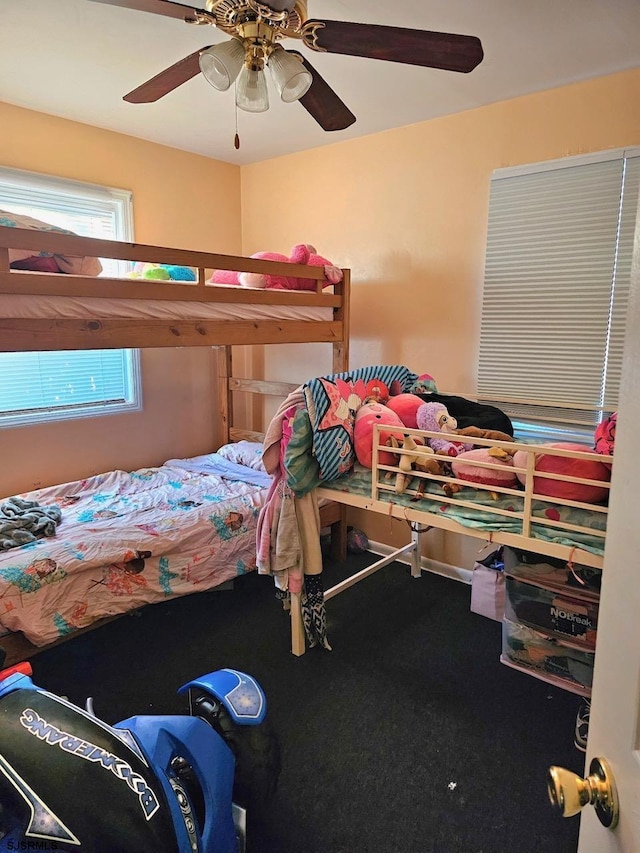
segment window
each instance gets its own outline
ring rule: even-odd
[[[0,426],[9,427],[25,424],[138,410],[141,406],[139,350],[88,350],[82,351],[0,353]],[[28,215],[85,236],[116,240],[132,241],[133,235],[130,192],[86,184],[0,167],[0,209]],[[105,258],[103,275],[120,276],[126,271],[126,264]]]
[[[491,180],[487,247],[480,345],[478,392],[481,399],[499,406],[510,415],[519,431],[543,438],[559,437],[591,440],[594,428],[606,412],[617,409],[640,174],[640,147],[558,160],[520,168],[496,170]]]

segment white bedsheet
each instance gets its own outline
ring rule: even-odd
[[[90,298],[63,296],[41,296],[10,294],[0,294],[0,318],[41,319],[85,319],[89,317],[110,318],[140,318],[170,320],[216,320],[270,319],[332,321],[333,313],[331,307],[313,306],[258,305],[244,303],[202,303],[190,301]]]

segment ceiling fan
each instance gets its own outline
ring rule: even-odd
[[[268,69],[282,100],[287,102],[298,100],[324,131],[343,130],[356,121],[355,116],[306,58],[294,50],[285,50],[279,42],[283,39],[296,39],[313,51],[343,54],[466,73],[472,71],[483,59],[483,50],[479,38],[471,36],[342,21],[311,19],[307,17],[307,0],[203,0],[204,8],[170,0],[92,0],[110,5],[172,17],[196,25],[212,25],[231,37],[228,41],[202,48],[169,67],[124,96],[124,100],[133,103],[149,103],[158,100],[201,72],[214,88],[225,91],[236,81],[236,104],[241,109],[258,112],[268,109],[268,91],[264,70]]]

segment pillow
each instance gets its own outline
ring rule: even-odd
[[[262,454],[263,448],[262,443],[243,440],[236,442],[224,445],[217,450],[217,453],[225,459],[236,464],[243,465],[254,470],[265,471],[262,461]]]
[[[57,271],[69,274],[92,276],[97,276],[102,270],[102,264],[98,258],[85,256],[77,256],[43,252],[36,255],[30,250],[9,249],[9,257],[10,267],[17,269],[26,269],[38,271],[55,271],[47,264],[42,259],[53,260],[57,266]],[[28,216],[0,210],[0,226],[20,228],[30,230],[55,232],[72,235],[74,232],[49,224]]]
[[[593,454],[595,460],[578,459],[542,453],[536,454],[535,470],[545,472],[608,482],[611,474],[610,466],[598,460],[598,454],[584,445],[568,442],[558,442],[543,445],[552,448],[581,451]],[[537,494],[587,503],[597,503],[608,499],[609,488],[544,478],[534,477],[534,490]],[[512,459],[515,467],[526,467],[527,451],[517,451]],[[518,474],[519,479],[524,482],[525,474]]]
[[[355,369],[351,371],[312,379],[303,386],[306,404],[313,432],[313,452],[318,462],[321,481],[333,481],[348,471],[355,463],[354,431],[355,415],[361,404],[370,396],[378,398],[385,390],[396,395],[415,382],[417,376],[402,365],[379,365]]]
[[[509,488],[515,488],[518,484],[518,479],[512,467],[514,463],[489,455],[489,448],[484,447],[463,452],[450,460],[453,473],[456,478],[470,482],[492,486],[499,486]],[[479,467],[472,462],[489,462],[499,465],[501,469],[493,469]]]

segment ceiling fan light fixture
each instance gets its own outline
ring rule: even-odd
[[[301,61],[281,47],[276,47],[269,57],[268,66],[277,89],[283,102],[289,103],[298,100],[306,94],[313,81],[312,75],[304,66]]]
[[[228,41],[213,46],[201,52],[199,59],[200,69],[207,82],[219,91],[224,91],[228,90],[241,71],[245,58],[245,51],[242,43],[237,38],[233,38]]]
[[[263,69],[250,67],[245,64],[240,73],[237,81],[236,90],[236,104],[239,109],[250,112],[263,112],[269,109],[269,103],[266,76]]]

